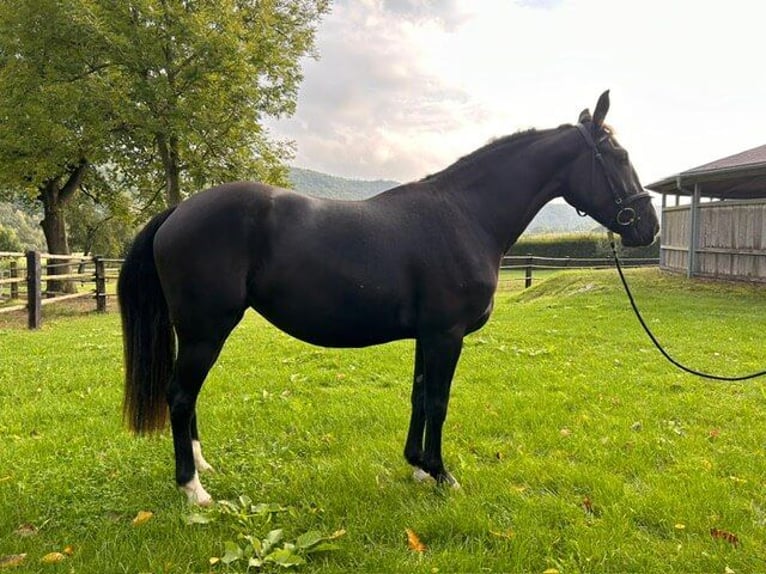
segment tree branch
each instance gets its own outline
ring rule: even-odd
[[[65,202],[69,200],[74,193],[78,190],[89,165],[88,161],[85,159],[81,159],[79,163],[70,174],[66,182],[62,187],[59,193],[59,198],[61,202]]]

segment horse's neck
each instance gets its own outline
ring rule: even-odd
[[[493,240],[495,248],[502,254],[512,245],[544,205],[563,193],[559,184],[564,172],[579,152],[577,131],[561,128],[516,136],[518,140],[510,139],[493,148],[493,144],[460,161],[435,177],[441,178],[446,188]]]

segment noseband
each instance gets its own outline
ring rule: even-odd
[[[605,178],[613,196],[614,202],[620,208],[615,217],[616,223],[622,227],[627,227],[637,222],[640,218],[633,207],[628,205],[640,199],[650,197],[649,193],[644,191],[631,195],[623,197],[618,191],[607,171],[604,159],[597,145],[607,139],[609,135],[605,135],[599,142],[595,142],[590,131],[583,124],[578,123],[576,127],[585,140],[592,152],[591,182],[593,182],[595,177],[595,166],[597,161],[600,164]]]

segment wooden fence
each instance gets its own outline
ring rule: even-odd
[[[690,204],[663,208],[663,214],[660,265],[663,270],[682,272],[692,276],[766,282],[766,200],[727,200],[702,203],[696,211],[692,211]]]
[[[42,307],[74,299],[93,298],[95,310],[102,312],[107,311],[107,301],[112,295],[107,285],[118,277],[121,260],[97,257],[70,255],[56,255],[34,251],[24,253],[12,252],[0,252],[0,314],[27,310],[29,329],[39,328],[42,323]],[[54,286],[66,286],[66,289],[55,291]]]
[[[90,298],[95,301],[94,306],[98,312],[106,312],[109,298],[114,297],[114,289],[109,288],[117,279],[122,259],[70,255],[64,256],[30,251],[25,253],[0,252],[0,314],[27,310],[29,329],[39,328],[42,323],[42,307],[73,299]],[[529,256],[505,256],[500,269],[505,272],[501,282],[523,281],[525,289],[532,285],[535,272],[541,274],[563,269],[600,269],[613,267],[614,263],[611,257],[593,258],[560,258]],[[626,258],[621,260],[624,267],[658,266],[658,259],[648,258]],[[75,287],[74,292],[54,292],[50,287],[65,282]]]
[[[524,281],[524,288],[532,287],[534,271],[547,273],[554,270],[571,269],[604,269],[614,267],[614,261],[612,257],[590,258],[573,258],[567,257],[563,258],[543,257],[527,255],[529,256],[504,256],[501,265],[501,271],[524,272],[518,277],[503,278],[504,281]],[[623,268],[636,267],[645,267],[658,266],[660,260],[656,258],[621,258],[620,261]]]

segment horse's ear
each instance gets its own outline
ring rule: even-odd
[[[581,112],[578,119],[578,123],[584,124],[582,123],[588,122],[592,120],[589,109],[586,108]]]
[[[600,127],[603,125],[605,117],[608,111],[610,103],[609,98],[609,90],[606,90],[599,98],[594,113],[593,122],[596,126]]]

